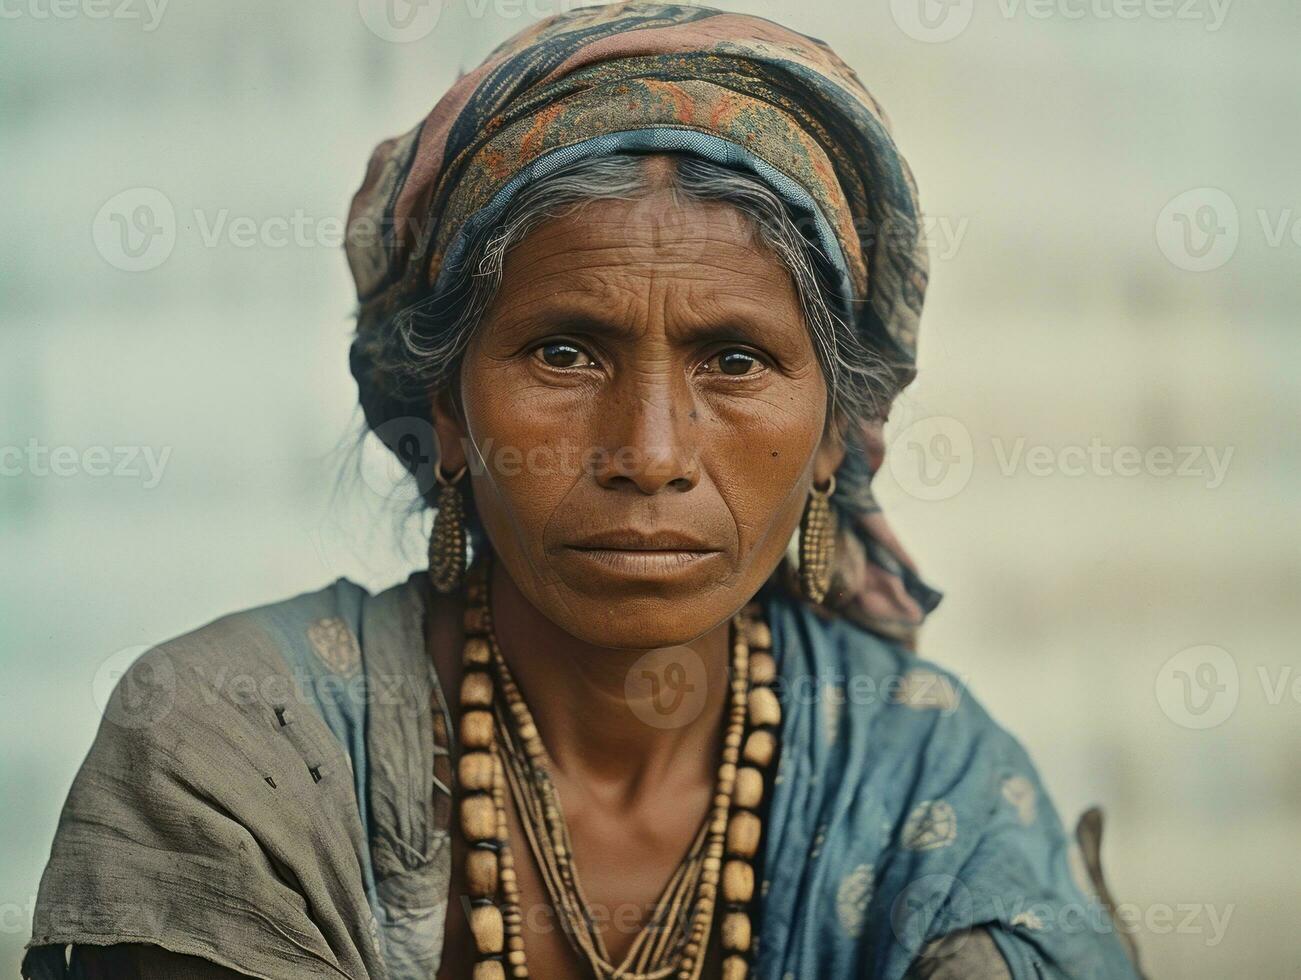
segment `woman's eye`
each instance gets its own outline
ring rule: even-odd
[[[535,353],[546,365],[557,368],[569,368],[589,366],[595,362],[580,348],[570,343],[560,342],[554,342],[541,345],[535,349]]]
[[[758,357],[744,350],[738,349],[729,349],[721,352],[708,360],[703,368],[709,373],[717,373],[732,376],[741,376],[756,372],[763,366]]]

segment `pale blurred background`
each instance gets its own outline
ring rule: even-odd
[[[923,324],[921,374],[891,422],[894,466],[879,481],[897,530],[946,599],[925,632],[922,652],[957,672],[1032,752],[1066,820],[1096,801],[1109,813],[1103,856],[1116,898],[1132,904],[1149,973],[1168,978],[1300,977],[1301,679],[1297,513],[1301,274],[1301,13],[1296,5],[1198,0],[910,0],[787,4],[753,0],[716,5],[762,13],[831,42],[887,106],[932,220],[933,282]],[[409,128],[458,75],[509,34],[569,4],[556,0],[448,0],[270,4],[248,0],[6,0],[1,27],[4,187],[0,325],[0,745],[0,975],[14,975],[59,807],[96,727],[103,687],[137,650],[226,613],[350,577],[376,589],[421,563],[419,532],[379,451],[350,452],[360,425],[346,363],[352,298],[337,225],[376,141]]]

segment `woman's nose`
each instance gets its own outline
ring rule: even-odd
[[[695,439],[695,409],[689,390],[678,390],[668,381],[652,385],[640,384],[635,392],[622,393],[600,408],[607,420],[606,430],[609,434],[598,448],[595,474],[598,484],[607,489],[634,489],[648,496],[666,490],[687,491],[699,481],[699,451]]]

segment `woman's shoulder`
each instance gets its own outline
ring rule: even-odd
[[[199,627],[161,642],[143,655],[206,673],[232,662],[273,663],[290,647],[305,646],[318,650],[323,664],[336,672],[347,673],[358,658],[356,636],[364,603],[371,598],[369,591],[344,577],[320,589],[224,614]]]
[[[876,730],[905,728],[966,742],[978,739],[1010,750],[1017,741],[994,720],[971,691],[968,680],[892,640],[841,617],[832,617],[788,596],[774,596],[768,604],[786,697],[852,707],[849,718]]]
[[[837,794],[875,811],[879,826],[890,830],[880,844],[925,853],[932,848],[911,843],[935,832],[944,847],[956,823],[969,832],[991,830],[1008,822],[1039,835],[1049,848],[1065,844],[1065,836],[1036,766],[1019,740],[993,719],[960,676],[850,622],[827,618],[797,601],[784,601],[773,609],[774,648],[780,647],[784,727],[796,750],[793,764],[817,780],[851,772],[853,779],[838,777]]]
[[[335,693],[330,700],[346,707],[350,698],[337,696],[361,670],[359,628],[370,593],[350,580],[340,579],[323,588],[224,615],[200,627],[149,647],[122,671],[104,704],[100,727],[78,782],[84,782],[85,770],[134,763],[153,775],[170,774],[188,781],[198,769],[210,776],[248,770],[260,773],[268,785],[281,783],[280,766],[304,764],[315,770],[327,755],[337,757],[347,747],[333,745],[329,730],[336,728],[322,704],[322,692]],[[331,678],[338,682],[333,688],[322,680]]]
[[[414,578],[377,594],[343,577],[320,589],[226,614],[202,626],[150,647],[125,669],[105,707],[105,718],[125,727],[152,725],[151,718],[184,702],[202,701],[242,708],[307,704],[320,708],[322,693],[339,702],[337,694],[364,683],[361,637],[367,625],[381,619],[418,621],[420,597]]]

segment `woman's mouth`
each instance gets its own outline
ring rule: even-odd
[[[598,566],[605,571],[632,578],[660,578],[693,571],[723,555],[723,549],[712,546],[702,539],[689,533],[676,530],[651,531],[636,529],[616,529],[589,534],[564,546],[563,552],[587,566]]]
[[[641,577],[656,576],[687,568],[722,552],[716,551],[677,549],[628,549],[571,547],[570,551],[583,560],[598,564],[615,571]]]

